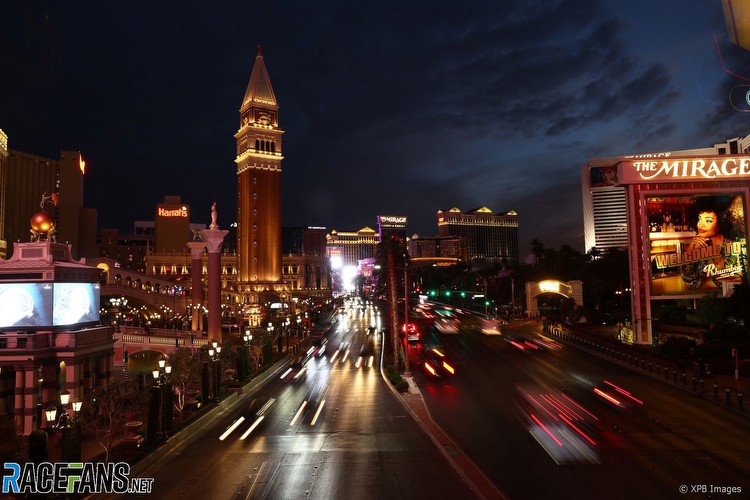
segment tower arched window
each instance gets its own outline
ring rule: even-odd
[[[272,141],[270,145],[270,151],[273,153],[275,153],[275,142]]]
[[[255,141],[255,149],[258,150],[260,149],[260,142],[257,138]]]

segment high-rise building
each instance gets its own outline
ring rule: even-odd
[[[641,154],[593,159],[588,161],[581,170],[584,228],[584,246],[586,253],[592,249],[603,250],[610,248],[628,249],[626,197],[626,187],[619,184],[617,177],[617,163],[625,159],[634,160],[652,159],[656,160],[674,157],[692,157],[746,153],[750,152],[750,135],[743,138],[738,137],[716,144],[712,147]]]
[[[156,206],[155,219],[155,251],[158,253],[187,253],[186,245],[190,238],[190,225],[189,220],[190,212],[189,205],[182,203],[180,196],[165,196],[164,201]]]
[[[2,139],[0,167],[0,257],[9,257],[13,252],[13,242],[30,240],[30,215],[44,210],[54,220],[57,242],[72,244],[72,257],[94,256],[96,229],[96,213],[91,209],[83,209],[83,180],[86,164],[78,151],[61,151],[59,161],[8,149],[6,136],[2,133]]]
[[[480,207],[464,212],[456,207],[438,211],[438,236],[459,236],[463,238],[466,244],[467,260],[471,265],[484,265],[501,264],[512,265],[518,263],[518,229],[519,225],[518,214],[513,210],[496,214],[487,207]]]
[[[376,247],[380,241],[378,233],[368,226],[356,231],[340,232],[333,230],[326,236],[327,244],[327,253],[332,261],[332,268],[336,269],[340,267],[357,266],[358,261],[376,257]]]

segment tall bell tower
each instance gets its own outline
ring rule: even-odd
[[[282,130],[279,126],[278,115],[279,107],[269,79],[260,45],[258,45],[255,61],[250,78],[240,109],[240,127],[234,136],[237,141],[237,156],[235,160],[237,171],[237,220],[238,290],[243,297],[243,302],[251,307],[249,312],[252,322],[259,321],[261,295],[265,292],[279,292],[284,288],[282,280],[281,217],[281,194]]]

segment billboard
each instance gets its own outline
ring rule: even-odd
[[[9,327],[27,327],[32,328],[50,326],[52,318],[53,291],[51,283],[0,283],[0,328]]]
[[[54,283],[53,326],[57,326],[72,325],[82,323],[96,322],[99,320],[100,292],[98,284],[90,283]]]
[[[690,193],[680,194],[649,195],[645,197],[648,225],[648,240],[651,296],[658,296],[722,294],[723,290],[741,281],[746,256],[747,216],[744,193]]]
[[[0,328],[36,328],[71,325],[95,322],[99,321],[100,290],[98,284],[90,283],[0,283]]]

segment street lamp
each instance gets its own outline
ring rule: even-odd
[[[71,405],[73,412],[73,417],[71,418],[67,411],[67,406],[70,402],[71,394],[67,391],[60,393],[60,408],[58,417],[58,410],[55,406],[51,406],[44,412],[49,425],[48,432],[51,434],[60,428],[62,434],[61,445],[61,458],[63,462],[67,462],[79,460],[81,454],[79,425],[77,419],[83,403],[79,400],[75,400]],[[74,434],[71,437],[69,431],[73,430]]]
[[[217,341],[212,341],[212,348],[209,348],[208,353],[210,358],[213,363],[214,367],[214,390],[215,400],[218,404],[220,400],[219,389],[220,391],[219,368],[219,357],[222,347],[218,345]]]
[[[168,377],[171,373],[171,367],[164,358],[158,360],[158,369],[153,370],[152,373],[155,383],[155,387],[158,391],[159,395],[158,418],[157,423],[159,440],[163,440],[166,438],[168,425],[165,424],[164,399],[165,399],[164,390],[168,383],[169,382]]]
[[[243,363],[245,367],[249,367],[249,355],[251,342],[253,337],[251,333],[249,328],[245,330],[245,331],[242,337],[243,345]],[[245,376],[249,378],[249,370],[244,370],[246,371]]]

